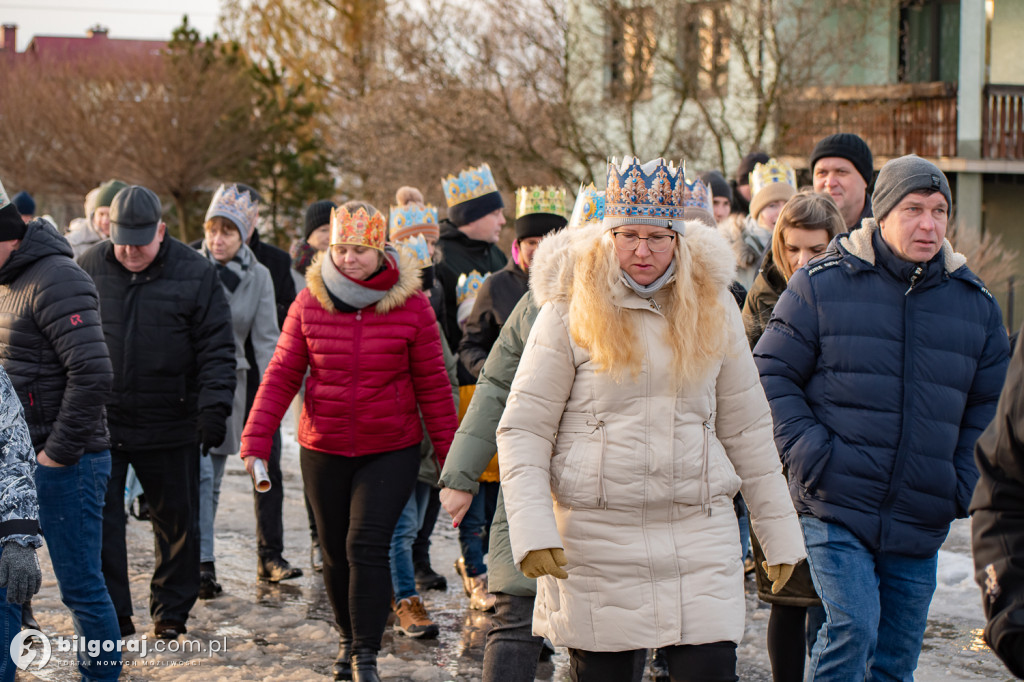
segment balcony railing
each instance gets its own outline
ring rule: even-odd
[[[955,84],[937,82],[880,86],[824,88],[808,88],[790,105],[781,109],[782,150],[787,154],[806,157],[817,141],[826,135],[838,132],[853,132],[863,137],[876,157],[896,157],[912,153],[927,157],[955,156],[957,137],[957,94]]]
[[[989,84],[985,87],[983,95],[983,138],[981,154],[982,158],[1024,160],[1024,86],[1002,85]]]

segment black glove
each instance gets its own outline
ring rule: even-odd
[[[219,446],[224,442],[227,428],[227,416],[220,410],[213,409],[200,412],[198,420],[198,429],[202,455],[208,454],[211,449]]]
[[[0,559],[0,587],[7,587],[7,601],[11,603],[22,604],[29,601],[33,595],[39,591],[41,584],[41,572],[34,548],[22,546],[12,541],[5,544]]]

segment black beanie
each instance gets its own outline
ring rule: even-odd
[[[515,222],[515,229],[516,239],[519,240],[536,237],[543,237],[549,233],[562,228],[567,224],[566,218],[557,214],[547,213],[532,213],[517,218]]]
[[[722,197],[727,198],[731,204],[733,195],[732,189],[722,174],[717,171],[712,170],[706,172],[700,176],[701,181],[710,187],[714,198]]]
[[[497,210],[504,208],[504,204],[500,193],[495,191],[448,207],[448,220],[457,227],[462,227]]]
[[[810,157],[809,164],[813,176],[815,163],[820,159],[830,157],[837,157],[849,160],[870,188],[873,174],[873,156],[866,142],[856,134],[848,133],[837,133],[824,138],[817,143]]]
[[[321,200],[313,203],[307,207],[305,217],[305,230],[304,237],[307,241],[314,230],[323,225],[330,223],[331,211],[336,208],[336,204],[329,200]]]
[[[735,178],[737,186],[750,185],[749,176],[758,163],[766,163],[771,159],[765,152],[751,152],[742,159],[737,169]]]
[[[20,240],[24,238],[26,232],[27,226],[18,210],[13,203],[7,203],[0,210],[0,241]],[[2,194],[2,187],[0,187],[0,199],[5,198]]]
[[[32,196],[24,191],[20,191],[11,200],[21,215],[26,216],[34,216],[36,211],[36,204]]]

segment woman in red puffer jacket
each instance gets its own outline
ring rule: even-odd
[[[376,659],[389,610],[391,587],[388,554],[393,530],[415,484],[420,463],[421,415],[442,464],[458,425],[451,390],[444,364],[436,317],[426,297],[420,291],[420,272],[412,262],[400,262],[395,250],[385,245],[386,225],[383,215],[367,203],[349,202],[331,213],[331,248],[316,257],[306,272],[307,286],[290,307],[273,359],[265,372],[242,437],[241,454],[251,474],[256,458],[267,459],[275,430],[309,370],[298,438],[304,486],[320,532],[326,589],[341,633],[339,655],[334,667],[335,679],[377,681]]]

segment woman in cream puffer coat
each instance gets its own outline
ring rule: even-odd
[[[533,632],[571,650],[573,680],[617,679],[611,660],[593,656],[594,652],[621,652],[628,656],[646,648],[667,647],[674,679],[735,679],[735,647],[744,633],[743,570],[733,496],[741,489],[770,567],[784,573],[805,557],[802,536],[773,443],[770,412],[746,340],[740,315],[728,289],[734,271],[734,255],[719,233],[696,222],[666,221],[671,228],[621,224],[609,230],[607,224],[573,233],[564,257],[575,261],[570,269],[546,260],[531,272],[531,287],[542,308],[533,327],[498,430],[500,468],[515,563],[525,573],[539,575]],[[659,256],[673,261],[658,291],[639,293],[628,283],[632,262]],[[617,239],[674,233],[671,254],[651,253],[645,240],[630,254]],[[558,565],[537,569],[549,556],[561,564],[563,549],[567,577],[557,579]],[[699,672],[708,660],[726,661],[710,665],[716,672]]]

